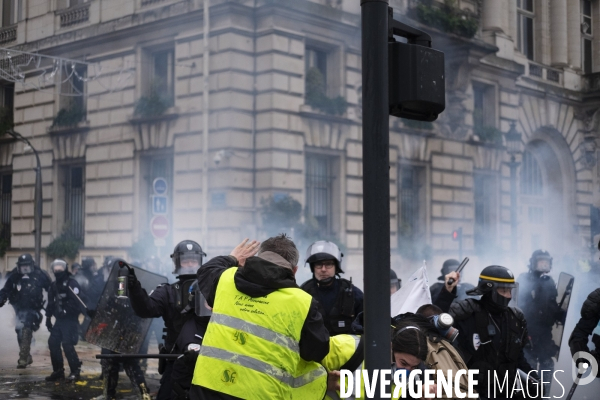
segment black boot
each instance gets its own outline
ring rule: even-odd
[[[32,361],[30,353],[30,349],[32,337],[32,328],[24,328],[22,329],[20,345],[19,358],[17,368],[21,369],[26,368],[26,366],[32,363]]]
[[[54,372],[49,376],[44,379],[49,382],[53,382],[65,379],[64,368],[62,368]]]
[[[66,381],[69,382],[77,381],[81,380],[80,373],[81,373],[81,369],[79,368],[74,371],[71,371],[70,375],[66,378]]]

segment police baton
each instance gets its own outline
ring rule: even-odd
[[[182,354],[98,354],[94,357],[97,359],[114,359],[118,360],[135,359],[172,359],[174,360],[184,355]]]
[[[68,286],[70,290],[77,299],[83,306],[87,311],[87,307],[86,305],[81,299],[73,290],[70,286]]]
[[[456,272],[459,274],[461,273],[463,269],[469,261],[469,258],[467,257],[466,256],[458,267],[455,272]],[[446,284],[451,285],[453,284],[455,280],[452,278],[449,278],[448,283]]]
[[[577,387],[579,383],[580,378],[582,377],[583,373],[578,373],[578,374],[566,398],[566,400],[571,400]]]

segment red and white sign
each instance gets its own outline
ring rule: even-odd
[[[150,227],[152,235],[156,239],[165,239],[169,232],[169,222],[166,217],[161,215],[156,215],[158,216],[154,216],[150,222]]]

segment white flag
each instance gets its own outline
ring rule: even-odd
[[[426,262],[424,261],[422,266],[414,273],[411,276],[406,283],[403,280],[402,287],[398,291],[391,295],[391,317],[407,312],[415,313],[420,306],[432,303],[427,275]]]

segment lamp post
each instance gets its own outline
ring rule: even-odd
[[[35,182],[34,205],[34,230],[35,260],[36,264],[40,267],[41,249],[42,219],[42,190],[41,165],[39,155],[36,149],[31,144],[29,140],[19,133],[12,130],[5,132],[17,140],[23,142],[31,148],[36,158],[37,165],[35,169],[36,175]]]
[[[509,131],[505,134],[506,144],[506,150],[510,157],[509,165],[510,171],[511,210],[510,211],[511,233],[511,250],[512,258],[514,259],[517,253],[517,179],[516,172],[520,162],[516,162],[516,156],[524,151],[520,133],[516,129],[516,123],[512,121]]]

